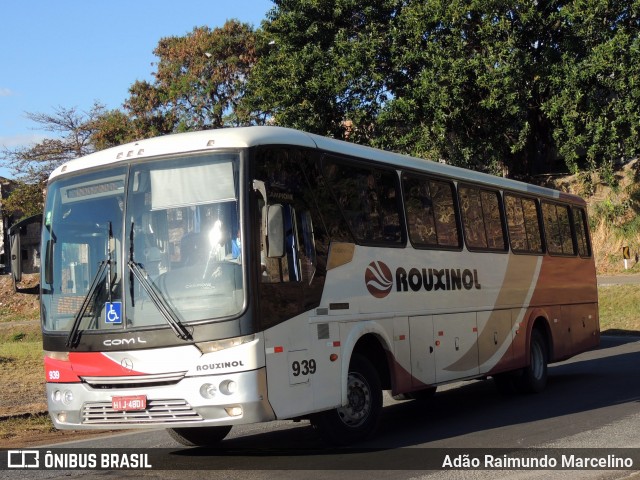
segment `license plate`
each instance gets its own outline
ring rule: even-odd
[[[112,409],[116,411],[136,411],[145,410],[147,405],[147,397],[143,395],[136,396],[118,396],[112,397]]]

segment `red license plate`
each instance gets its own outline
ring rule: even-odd
[[[112,397],[112,409],[116,411],[136,411],[145,410],[147,405],[147,397],[143,395],[136,396],[118,396]]]

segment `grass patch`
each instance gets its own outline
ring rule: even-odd
[[[6,323],[27,321],[34,320],[38,318],[38,314],[26,314],[3,305],[4,306],[0,306],[0,323]]]
[[[0,329],[0,349],[4,344],[29,343],[35,342],[42,343],[42,337],[40,325],[36,323],[26,324],[21,324],[20,323],[13,325],[3,325]]]
[[[633,333],[640,334],[640,286],[636,285],[614,285],[599,287],[599,301],[600,327],[602,332]]]
[[[0,447],[5,448],[14,447],[18,444],[21,444],[23,439],[28,438],[38,438],[57,431],[47,413],[36,413],[22,416],[3,419],[0,423]]]

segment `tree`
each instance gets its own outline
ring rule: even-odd
[[[550,38],[562,33],[556,27],[557,4],[553,2],[471,2],[459,0],[437,0],[428,2],[409,1],[398,16],[396,34],[393,38],[393,77],[390,83],[392,98],[380,118],[382,136],[380,146],[476,169],[513,175],[536,173],[539,164],[549,159],[552,151],[550,127],[541,110],[548,76],[545,71],[558,57]]]
[[[616,162],[636,158],[640,152],[640,56],[640,3],[632,0],[609,1],[605,0],[575,0],[565,5],[561,12],[560,18],[569,34],[561,39],[562,60],[552,66],[552,94],[544,105],[544,111],[554,123],[554,137],[560,153],[573,173],[585,168],[589,171],[600,170],[610,183],[614,183],[613,170]]]
[[[24,216],[41,212],[43,208],[43,194],[50,173],[60,165],[70,160],[92,153],[95,149],[92,139],[97,121],[104,113],[104,107],[96,102],[88,112],[81,112],[75,107],[68,108],[60,107],[56,108],[53,114],[37,113],[26,113],[29,119],[41,126],[42,130],[57,134],[57,138],[47,138],[32,146],[9,149],[5,147],[2,151],[3,163],[15,176],[17,185],[7,200],[2,203],[5,214],[16,214],[20,213]]]
[[[228,124],[237,125],[251,124],[253,120],[251,113],[240,108],[247,77],[256,60],[255,43],[255,34],[250,26],[231,19],[220,28],[198,27],[184,37],[167,37],[160,40],[154,52],[159,58],[154,83],[136,82],[129,91],[131,95],[125,106],[136,121],[135,128],[144,136],[162,134],[172,130],[184,131],[196,129],[220,128]]]
[[[388,38],[393,27],[391,20],[402,2],[398,0],[334,0],[276,0],[259,34],[259,59],[249,78],[250,99],[265,112],[273,123],[325,135],[369,143],[373,137],[377,114],[388,99],[386,80],[390,73]]]

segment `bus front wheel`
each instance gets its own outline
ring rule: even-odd
[[[210,427],[201,427],[183,428],[167,429],[167,431],[172,438],[181,444],[187,446],[200,446],[198,447],[214,446],[221,442],[231,430],[232,426],[214,426]]]
[[[328,411],[315,414],[311,419],[311,423],[325,440],[334,445],[347,445],[364,440],[372,435],[377,427],[380,413],[382,408],[382,390],[379,376],[369,360],[355,353],[350,362],[347,384],[347,395],[348,401],[347,405]]]

